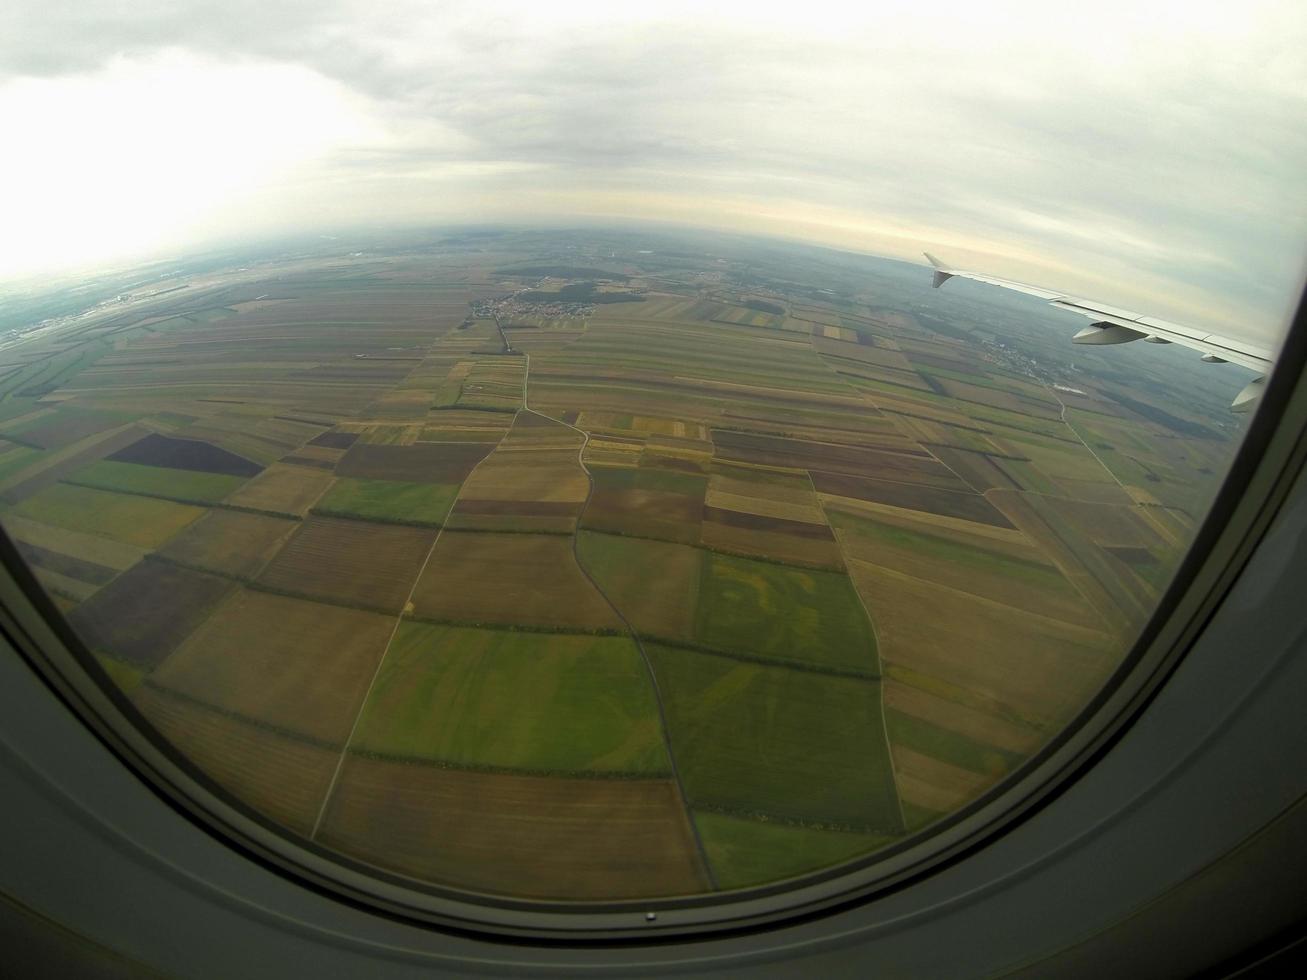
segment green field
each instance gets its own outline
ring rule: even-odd
[[[820,827],[831,826],[894,834],[901,830],[898,803],[883,729],[878,682],[821,675],[745,662],[647,642],[646,649],[655,662],[677,763],[691,804],[749,815],[767,815]]]
[[[354,478],[339,478],[314,508],[315,512],[328,515],[364,518],[384,522],[438,526],[442,525],[459,492],[458,484],[434,484]]]
[[[57,483],[19,504],[13,511],[20,516],[72,530],[99,535],[144,548],[154,548],[205,513],[198,507],[145,497],[110,492]]]
[[[650,680],[633,642],[623,638],[523,632],[404,623],[398,632],[370,697],[354,744],[357,750],[382,756],[421,759],[458,765],[540,772],[632,774],[667,773],[669,769]]]
[[[847,576],[836,572],[805,569],[704,551],[704,565],[696,625],[696,639],[709,646],[769,656],[774,658],[879,675],[879,665],[872,627]]]
[[[220,501],[247,481],[245,477],[185,470],[106,460],[101,460],[75,472],[67,478],[67,482],[87,487],[166,498],[182,502],[212,503]]]
[[[817,870],[869,852],[894,840],[894,835],[817,829],[791,824],[743,818],[700,809],[694,813],[695,823],[718,884],[723,888],[736,888],[761,884]]]
[[[1068,586],[1058,569],[1050,564],[1025,560],[973,545],[945,535],[920,532],[861,517],[836,509],[830,509],[830,521],[835,528],[887,547],[903,549],[920,558],[967,569],[979,575],[998,576],[1037,588],[1063,592],[1068,591]]]
[[[988,776],[998,776],[1013,770],[1021,761],[1021,756],[975,740],[964,735],[908,714],[890,709],[886,711],[887,729],[893,742],[958,767]]]
[[[683,545],[583,531],[577,536],[579,561],[636,630],[645,635],[692,641],[694,634],[694,613],[698,600],[702,559],[700,550]]]

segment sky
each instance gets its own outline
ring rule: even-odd
[[[0,10],[0,282],[180,254],[215,243],[348,228],[488,223],[573,226],[631,219],[759,233],[917,261],[926,249],[957,265],[1072,291],[1256,341],[1279,334],[1307,269],[1307,4],[1300,1],[1182,2],[825,2],[441,2],[430,0],[8,0]]]

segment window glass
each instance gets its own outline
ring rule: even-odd
[[[733,892],[873,855],[977,801],[1062,732],[1120,666],[1160,602],[1228,470],[1270,366],[1301,278],[1305,17],[1297,3],[1220,5],[1162,17],[1110,2],[1078,15],[1020,4],[701,12],[689,5],[636,15],[587,6],[274,13],[210,32],[199,5],[111,29],[21,14],[0,104],[15,138],[0,165],[8,222],[0,286],[0,524],[82,643],[151,725],[225,790],[294,837],[419,881],[517,898],[604,901]]]

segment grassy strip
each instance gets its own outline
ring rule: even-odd
[[[507,528],[506,527],[488,528],[469,526],[446,525],[444,529],[445,533],[507,534],[550,535],[572,538],[574,532],[555,529],[547,529]],[[460,515],[454,514],[450,516],[456,518]]]
[[[206,508],[214,508],[297,521],[302,520],[299,516],[289,513],[207,500],[190,498],[179,495],[171,495],[134,489],[108,488],[71,479],[59,481],[64,484],[81,488],[161,500]]]
[[[633,771],[546,769],[524,768],[475,763],[456,762],[377,752],[352,747],[348,754],[364,759],[458,771],[473,772],[500,775],[623,781],[667,780],[671,778],[671,771]]]
[[[355,511],[319,506],[311,507],[308,513],[313,516],[354,521],[358,522],[422,528],[427,529],[440,529],[444,525],[440,522],[378,516],[359,513]]]
[[[873,826],[869,824],[857,824],[835,821],[816,821],[777,814],[759,810],[737,808],[705,803],[693,803],[694,810],[698,811],[762,823],[807,830],[884,835],[886,828]]]
[[[839,573],[847,573],[847,568],[843,566],[782,560],[775,557],[736,551],[713,546],[668,538],[662,538],[605,527],[597,527],[584,524],[584,515],[579,529],[595,534],[649,541],[665,544],[681,545],[705,552],[806,571],[821,571]],[[528,533],[564,533],[562,532],[524,532]],[[448,530],[463,530],[450,527]]]
[[[624,628],[595,627],[590,629],[566,626],[533,625],[498,622],[491,622],[411,615],[405,615],[405,621],[434,626],[491,630],[506,632],[559,635],[629,637],[629,633]]]
[[[790,669],[806,673],[831,676],[878,683],[880,676],[874,672],[814,664],[810,662],[790,660],[717,647],[683,639],[673,639],[638,630],[639,638],[661,645],[762,666]]]
[[[313,602],[393,617],[399,615],[401,611],[391,608],[384,608],[360,602],[345,601],[338,599],[331,599],[316,595],[282,588],[274,587],[258,581],[253,580],[242,583],[251,590],[273,595]]]
[[[220,716],[281,737],[317,748],[338,752],[343,748],[340,744],[317,738],[310,735],[285,728],[203,700],[193,695],[160,685],[149,676],[140,681],[140,686],[158,692],[171,699],[181,701]]]

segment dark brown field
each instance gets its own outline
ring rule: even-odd
[[[394,622],[389,616],[243,589],[222,604],[185,644],[152,675],[151,684],[280,730],[332,744],[343,744],[354,722],[370,680],[382,656]]]
[[[821,493],[861,500],[1011,529],[1011,523],[981,495],[976,493],[916,486],[875,479],[814,471],[811,476],[815,487]]]
[[[134,693],[135,703],[164,736],[209,777],[256,812],[304,836],[310,833],[339,757],[339,750],[305,740],[287,737],[145,684]]]
[[[56,449],[69,446],[89,436],[121,426],[124,422],[123,418],[78,411],[58,411],[23,431],[16,439],[46,449]]]
[[[517,624],[586,630],[620,630],[621,624],[608,605],[581,572],[574,559],[570,539],[561,535],[495,534],[452,532],[443,534],[413,595],[414,616],[442,621]]]
[[[839,571],[844,570],[844,563],[838,543],[832,538],[818,538],[737,527],[722,523],[705,522],[702,526],[700,543],[705,547],[732,554],[762,558],[801,566],[821,568]]]
[[[964,490],[968,488],[944,466],[922,451],[914,454],[885,452],[857,447],[815,443],[778,437],[721,430],[712,430],[719,457],[726,460],[765,465],[885,478],[922,485]]]
[[[15,539],[14,544],[24,559],[35,566],[88,583],[98,585],[105,584],[119,573],[115,569],[27,543],[19,539]]]
[[[816,540],[834,541],[834,536],[828,525],[811,523],[749,513],[709,506],[704,506],[703,511],[703,521],[746,530],[763,531]]]
[[[349,449],[358,438],[357,433],[338,431],[329,431],[321,434],[310,440],[309,445],[340,449]]]
[[[431,530],[338,519],[313,517],[307,520],[258,579],[260,585],[276,590],[395,613],[401,609],[436,533]]]
[[[70,621],[90,647],[146,667],[158,666],[202,622],[232,587],[232,583],[227,580],[159,561],[147,559],[126,572],[77,608],[70,616]]]
[[[115,461],[236,476],[255,476],[264,468],[253,461],[208,443],[189,439],[179,439],[152,433],[110,456]]]
[[[463,443],[418,443],[408,446],[355,443],[337,465],[336,472],[340,476],[413,482],[442,483],[461,483],[475,466],[493,450],[494,444],[467,442]]]

